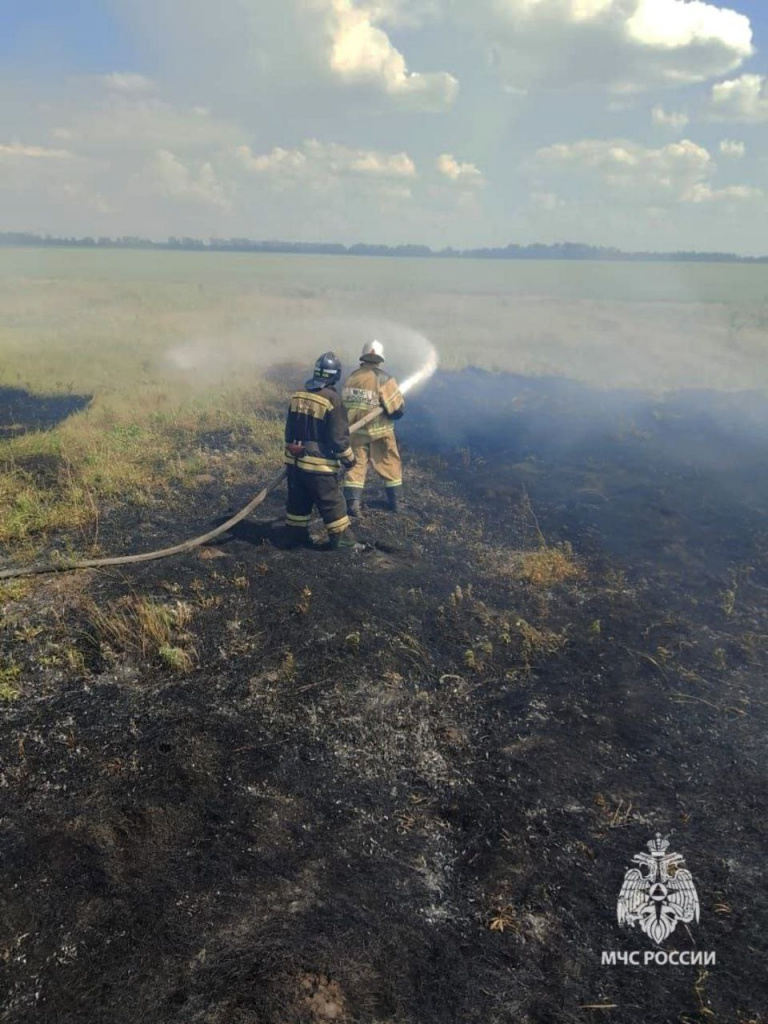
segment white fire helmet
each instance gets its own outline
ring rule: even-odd
[[[361,360],[369,360],[374,359],[382,361],[384,360],[384,348],[381,342],[377,340],[373,340],[365,343],[361,353]]]

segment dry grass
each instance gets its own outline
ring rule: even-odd
[[[627,798],[606,797],[603,793],[598,793],[594,800],[595,806],[602,825],[609,828],[621,828],[627,826],[632,819],[634,808],[632,800]]]
[[[517,510],[517,517],[524,547],[531,549],[509,551],[496,547],[484,547],[476,552],[476,558],[485,568],[502,578],[525,582],[536,588],[547,588],[559,584],[578,581],[587,577],[586,567],[574,552],[570,542],[550,544],[542,531],[529,495],[524,491]]]
[[[4,607],[9,603],[23,600],[32,589],[33,585],[29,579],[21,579],[17,580],[11,580],[0,584],[0,606]]]
[[[521,927],[519,917],[515,907],[511,904],[505,903],[497,906],[492,913],[488,922],[488,927],[490,931],[502,933],[511,931],[519,934]]]
[[[115,420],[116,409],[101,405],[76,415],[48,433],[29,433],[0,443],[0,543],[10,543],[63,531],[81,531],[77,538],[79,546],[98,543],[100,509],[106,501],[143,506],[161,494],[171,498],[174,488],[195,486],[195,478],[208,474],[223,487],[250,477],[257,480],[276,462],[279,452],[279,422],[254,412],[246,417],[224,395],[211,395],[211,407],[180,409],[160,415],[144,402],[136,400],[129,420]],[[32,460],[58,460],[61,468],[55,477],[37,481],[25,468]],[[202,449],[200,439],[212,433],[223,436],[236,453],[225,457]]]
[[[524,620],[520,619],[516,621],[513,628],[520,648],[524,664],[528,668],[533,660],[554,655],[564,648],[567,642],[567,637],[562,633],[558,633],[545,629],[536,628]]]
[[[16,700],[20,695],[20,691],[18,685],[18,680],[20,676],[20,668],[14,662],[0,667],[0,702],[6,702]]]
[[[195,477],[210,476],[223,487],[250,478],[258,481],[271,469],[280,451],[280,422],[270,413],[284,396],[262,378],[262,369],[253,358],[255,343],[244,334],[237,352],[221,340],[234,334],[226,281],[214,294],[201,292],[197,282],[131,280],[131,276],[102,276],[102,260],[89,264],[91,277],[73,280],[68,260],[54,261],[58,269],[49,277],[15,278],[0,274],[0,387],[21,388],[32,395],[93,396],[89,405],[50,430],[10,431],[0,441],[0,544],[17,546],[26,540],[39,546],[49,535],[66,533],[77,550],[98,551],[100,516],[105,504],[141,507],[159,496],[171,500],[175,491],[196,486]],[[203,365],[184,367],[168,356],[176,349],[198,354],[202,334],[209,353]],[[210,449],[226,446],[234,457]],[[140,275],[143,262],[140,257],[133,262]],[[207,443],[212,436],[222,439],[220,445]]]
[[[113,653],[130,655],[139,660],[158,659],[170,667],[181,672],[189,671],[195,664],[195,655],[190,636],[185,627],[189,625],[193,614],[191,607],[185,603],[166,604],[140,597],[128,596],[112,603],[103,609],[91,601],[86,602],[84,609],[92,637],[101,648]]]
[[[523,581],[535,587],[546,588],[559,584],[577,581],[586,578],[586,569],[581,561],[574,553],[571,545],[567,542],[552,546],[545,544],[535,550],[506,553],[497,549],[491,549],[480,555],[483,565],[500,577],[516,581]]]
[[[545,587],[582,578],[585,574],[583,567],[574,555],[571,545],[567,542],[553,547],[545,547],[537,551],[525,553],[519,556],[519,571],[521,578],[532,585]]]

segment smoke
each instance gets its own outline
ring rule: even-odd
[[[309,375],[316,359],[324,351],[332,350],[341,358],[345,375],[356,368],[363,345],[376,338],[383,344],[387,368],[401,383],[401,392],[406,393],[422,387],[436,371],[439,361],[435,347],[424,334],[407,325],[376,318],[339,318],[331,317],[266,327],[261,321],[241,325],[216,338],[196,337],[169,347],[162,358],[166,366],[188,380],[194,379],[201,387],[215,385],[225,379],[233,377],[243,381],[243,375],[263,376],[272,366],[297,364],[297,380]]]
[[[691,388],[737,391],[768,387],[765,333],[768,314],[763,268],[697,264],[565,263],[490,261],[404,261],[387,263],[385,275],[375,260],[297,258],[283,266],[265,260],[234,264],[224,255],[210,258],[210,267],[224,267],[226,284],[205,285],[206,302],[195,302],[195,313],[160,324],[163,330],[183,328],[166,352],[166,369],[213,386],[235,373],[244,383],[276,365],[297,364],[297,377],[307,372],[321,352],[333,349],[343,360],[345,373],[356,366],[363,342],[377,338],[386,345],[387,369],[403,382],[430,360],[429,338],[438,340],[441,367],[457,370],[469,366],[533,377],[560,376],[600,389],[633,389],[665,393]]]

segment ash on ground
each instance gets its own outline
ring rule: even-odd
[[[766,1019],[766,695],[768,554],[765,407],[755,396],[596,396],[579,386],[471,373],[440,376],[404,422],[408,507],[395,520],[374,486],[359,534],[369,549],[361,555],[285,550],[280,543],[281,496],[222,543],[173,561],[6,587],[2,635],[2,674],[0,968],[4,977],[3,1022],[207,1024],[424,1024],[612,1022],[755,1024]],[[715,951],[718,964],[710,967],[602,967],[601,952],[653,949],[643,934],[618,928],[615,906],[625,871],[657,831],[685,856],[701,899],[701,923],[677,928],[664,949]],[[102,542],[148,548],[203,529],[227,505],[245,504],[258,481],[219,492],[214,477],[177,504],[115,518]],[[440,419],[450,397],[466,414]]]

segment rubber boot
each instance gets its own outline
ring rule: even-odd
[[[302,547],[311,547],[311,542],[308,528],[293,526],[285,526],[284,536],[286,549],[292,549]]]
[[[348,528],[342,532],[330,535],[330,546],[331,550],[348,550],[360,547],[351,529],[352,528]]]
[[[389,512],[398,513],[401,509],[401,487],[391,487],[386,489]]]
[[[360,504],[361,500],[361,491],[356,488],[345,488],[344,492],[347,508],[347,514],[352,518],[360,518],[361,510]]]

